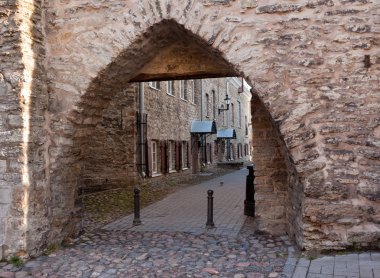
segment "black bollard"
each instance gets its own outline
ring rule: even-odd
[[[254,217],[255,215],[255,201],[254,197],[255,193],[254,182],[255,177],[254,172],[253,165],[249,166],[246,167],[249,171],[249,173],[246,178],[246,198],[244,202],[244,213],[245,215]]]
[[[207,228],[211,228],[215,227],[213,220],[213,190],[208,190],[207,193],[208,195],[207,200],[208,198],[207,219],[206,226]]]
[[[133,224],[134,226],[141,225],[140,214],[140,190],[139,188],[135,188],[134,191],[134,217]]]

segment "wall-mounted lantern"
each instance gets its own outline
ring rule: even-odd
[[[226,94],[224,100],[226,104],[226,108],[218,108],[218,114],[222,113],[220,112],[222,111],[229,110],[229,106],[231,102],[231,97],[230,99],[227,93]]]

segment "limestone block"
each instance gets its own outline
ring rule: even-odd
[[[0,204],[4,205],[5,204],[9,204],[11,201],[11,189],[8,187],[0,187]]]
[[[355,243],[375,243],[375,245],[377,241],[377,245],[371,247],[379,247],[380,233],[380,225],[374,225],[369,223],[365,223],[361,225],[358,225],[349,229],[348,230],[348,236],[347,240],[350,242]]]
[[[5,160],[0,160],[0,173],[6,173],[7,171],[7,161]]]
[[[289,5],[285,4],[275,4],[271,5],[259,6],[256,8],[256,13],[260,14],[265,13],[271,14],[274,13],[285,13],[297,11],[301,11],[302,7],[301,5],[293,4]]]
[[[21,115],[8,115],[8,122],[11,127],[22,127],[23,125],[23,120]]]
[[[348,31],[358,33],[366,33],[371,32],[371,27],[370,25],[362,24],[347,24],[343,27]]]
[[[10,204],[4,204],[0,203],[0,219],[5,219],[7,216],[9,205]],[[1,236],[1,232],[0,234]]]
[[[243,9],[247,9],[256,8],[258,5],[257,0],[240,0],[242,10]]]
[[[380,189],[378,181],[374,181],[372,182],[368,181],[366,182],[362,182],[358,187],[358,193],[363,196],[372,201],[379,201],[380,199]]]

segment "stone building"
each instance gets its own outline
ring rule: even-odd
[[[251,99],[250,87],[243,80],[243,88],[241,79],[235,78],[217,78],[207,82],[203,81],[201,85],[202,90],[201,94],[203,102],[203,106],[198,117],[199,120],[215,121],[218,130],[217,134],[210,134],[200,138],[201,144],[201,149],[200,160],[202,165],[217,164],[232,164],[231,161],[238,162],[243,162],[250,161],[251,157],[251,151],[250,147],[252,144],[251,140],[252,134],[249,119],[251,119],[251,113],[249,104]],[[230,99],[227,108],[226,98]]]
[[[148,177],[156,177],[162,174],[169,174],[182,172],[195,173],[206,167],[214,166],[220,162],[234,159],[243,162],[249,160],[249,145],[248,120],[250,116],[250,88],[246,85],[240,95],[238,91],[241,86],[241,81],[236,78],[217,78],[213,79],[156,81],[144,84],[144,113],[147,117],[142,125],[146,124],[146,135],[147,147],[144,165]],[[217,131],[229,128],[236,130],[234,139],[228,140],[231,151],[224,147],[225,139],[218,140],[217,134],[207,133],[201,135],[192,129],[193,121],[204,122],[215,122]],[[219,112],[219,108],[223,107],[224,99],[227,94],[231,100],[230,109]],[[135,153],[140,154],[139,149]]]
[[[380,119],[379,73],[380,69],[380,6],[378,1],[312,0],[276,1],[219,0],[153,1],[23,0],[25,1],[0,1],[0,133],[0,257],[15,253],[38,254],[49,244],[77,234],[80,230],[80,189],[84,181],[95,178],[90,175],[92,155],[89,146],[102,118],[103,112],[117,95],[125,92],[130,99],[137,98],[135,90],[129,90],[130,82],[238,76],[243,76],[252,87],[252,127],[253,161],[256,166],[257,210],[258,229],[273,233],[288,233],[302,249],[341,249],[356,245],[378,247],[380,238]],[[126,109],[120,112],[120,127],[130,129],[136,120],[136,114]],[[126,170],[134,166],[116,159]],[[138,140],[122,135],[123,140]],[[103,148],[109,148],[113,141],[109,141]]]
[[[115,96],[108,107],[104,112],[84,150],[85,163],[82,168],[82,176],[80,189],[81,193],[100,191],[112,188],[130,187],[142,182],[151,182],[141,178],[155,178],[166,175],[165,180],[171,176],[178,178],[185,174],[196,173],[208,167],[213,167],[222,162],[231,161],[244,163],[251,160],[250,141],[252,135],[248,123],[250,117],[250,101],[251,95],[249,86],[241,87],[241,80],[237,78],[216,78],[212,79],[159,81],[140,83],[131,83],[128,88]],[[222,131],[228,128],[234,131],[235,139],[218,138],[217,134],[207,134],[203,136],[196,134],[191,134],[192,121],[215,121],[217,130]],[[228,111],[224,99],[227,94],[231,102]],[[132,121],[129,117],[136,115],[136,119]],[[135,94],[127,93],[134,90]],[[230,149],[226,147],[228,142]],[[143,87],[141,91],[139,85]]]

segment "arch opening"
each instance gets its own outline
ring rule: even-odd
[[[110,155],[117,156],[114,166],[121,162],[123,171],[118,173],[114,172],[117,167],[102,172],[110,176],[118,176],[117,183],[122,179],[130,180],[124,184],[129,187],[140,179],[136,165],[136,145],[137,139],[136,112],[138,112],[138,94],[135,86],[129,82],[140,81],[191,80],[202,77],[212,78],[243,75],[232,64],[227,62],[223,55],[211,47],[208,42],[190,33],[174,21],[164,21],[151,27],[129,48],[117,57],[95,77],[70,114],[69,119],[72,132],[66,135],[73,141],[72,147],[62,149],[61,159],[62,163],[55,168],[51,179],[65,185],[67,192],[59,198],[60,208],[53,212],[53,217],[59,225],[51,231],[51,238],[62,238],[79,232],[82,219],[82,195],[85,188],[97,178],[110,183],[110,179],[102,176],[100,167],[94,167],[93,159],[98,159],[110,149],[107,144],[114,143],[113,139],[119,140],[120,146],[129,141],[122,155],[116,152]],[[250,106],[252,115],[251,125],[242,126],[243,119],[235,120],[239,106],[236,102],[236,109],[229,109],[236,114],[221,117],[221,122],[227,122],[234,118],[233,124],[242,129],[245,135],[247,129],[252,127],[254,131],[252,141],[248,141],[243,144],[253,146],[253,162],[257,168],[258,176],[256,180],[257,194],[258,229],[274,234],[288,233],[295,238],[301,226],[301,222],[299,206],[290,209],[290,202],[301,200],[300,196],[288,199],[294,193],[289,193],[296,181],[296,172],[292,166],[285,146],[274,124],[270,114],[257,95],[253,93],[253,99]],[[110,108],[115,110],[111,113],[120,113],[120,121],[113,128],[120,129],[120,133],[116,132],[102,134],[105,141],[100,149],[92,149],[93,145],[92,138]],[[210,156],[213,152],[210,143],[204,142],[206,155]],[[211,119],[216,110],[211,109],[209,115],[204,114],[203,118]],[[238,157],[237,149],[228,147],[225,151],[229,150],[237,154],[229,157]],[[191,52],[190,58],[179,59],[183,53]],[[101,164],[107,167],[107,161],[100,158]],[[204,102],[203,97],[199,96],[198,102]],[[192,138],[188,143],[190,147],[194,143]],[[181,146],[174,143],[175,150]],[[163,147],[160,140],[157,146]],[[196,159],[203,159],[201,154]],[[248,81],[251,76],[245,76]],[[125,106],[120,110],[120,105]],[[246,115],[241,114],[242,119]],[[146,150],[147,154],[152,150]],[[203,87],[201,82],[199,88]]]

